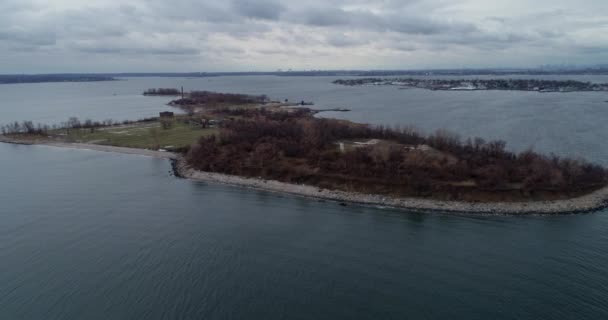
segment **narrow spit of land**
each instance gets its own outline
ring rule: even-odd
[[[530,151],[518,154],[507,151],[503,142],[478,139],[462,141],[457,136],[441,131],[429,136],[423,136],[413,130],[377,127],[340,120],[315,118],[315,110],[267,100],[266,96],[251,96],[196,91],[170,104],[187,112],[181,116],[166,111],[161,117],[121,123],[81,122],[74,118],[58,127],[34,126],[30,121],[3,128],[2,142],[44,145],[143,155],[173,160],[176,175],[196,180],[223,183],[336,201],[419,210],[469,213],[536,214],[587,212],[606,207],[608,198],[608,172],[603,168],[584,161],[543,156]]]
[[[161,159],[177,160],[179,158],[179,154],[171,152],[153,150],[137,148],[120,147],[114,146],[86,143],[63,142],[46,139],[39,139],[21,138],[0,136],[0,142],[4,143],[26,145],[39,145],[62,148],[108,152],[151,157]]]

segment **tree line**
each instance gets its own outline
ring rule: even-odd
[[[144,91],[143,95],[179,95],[181,94],[180,90],[173,88],[152,88],[145,91]]]
[[[205,104],[209,105],[230,104],[236,105],[260,103],[268,102],[269,98],[265,95],[247,95],[243,94],[221,93],[206,91],[193,91],[188,93],[187,97],[170,102],[176,105],[201,105]]]
[[[357,124],[341,120],[313,118],[304,112],[272,112],[263,110],[231,111],[246,112],[249,117],[223,122],[218,136],[204,137],[192,146],[186,156],[188,163],[200,170],[310,184],[324,187],[359,191],[405,195],[439,195],[454,198],[467,198],[473,192],[501,192],[514,194],[514,198],[523,198],[542,193],[574,194],[598,188],[608,183],[608,174],[604,168],[582,160],[542,155],[530,150],[520,153],[508,152],[505,141],[486,141],[480,138],[462,140],[458,136],[442,130],[426,136],[411,128],[395,128]],[[365,140],[376,139],[386,142],[375,145],[365,146],[342,151],[337,147],[340,141]],[[430,151],[422,151],[412,146],[427,145]]]
[[[159,121],[158,117],[145,118],[133,121],[133,120],[116,121],[111,119],[100,121],[95,121],[88,119],[82,121],[76,117],[70,117],[69,119],[58,124],[51,125],[38,123],[36,124],[32,121],[15,122],[0,126],[0,132],[4,135],[47,135],[54,131],[76,129],[88,129],[92,132],[98,128],[132,124],[137,123]]]

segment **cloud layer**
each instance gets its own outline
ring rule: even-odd
[[[140,0],[125,2],[117,0],[3,0],[0,4],[0,73],[64,72],[167,71],[218,71],[296,69],[388,69],[483,67],[523,67],[545,64],[597,64],[608,60],[608,0],[585,0],[577,2],[558,0],[540,0],[531,5],[529,0],[512,0],[498,4],[485,0],[388,0],[366,1],[358,0],[260,1],[238,0],[219,1],[201,0]]]

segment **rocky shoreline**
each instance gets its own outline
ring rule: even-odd
[[[394,208],[420,212],[434,212],[458,214],[514,215],[524,215],[573,214],[594,212],[608,207],[608,186],[592,193],[576,198],[565,200],[525,202],[513,202],[477,203],[457,201],[447,201],[413,198],[395,198],[379,195],[323,189],[307,185],[299,185],[270,180],[242,177],[217,173],[200,171],[190,168],[182,156],[173,161],[173,168],[176,176],[198,181],[218,183],[289,194],[311,198],[327,200],[345,203],[351,203],[369,206]]]
[[[181,155],[169,152],[90,144],[32,140],[18,140],[6,137],[0,135],[0,142],[27,145],[42,145],[55,147],[112,152],[124,154],[139,155],[171,160],[174,173],[179,177],[197,181],[223,184],[294,195],[309,198],[318,199],[369,206],[394,208],[418,212],[427,212],[459,214],[510,215],[524,215],[573,214],[594,212],[608,207],[608,186],[583,196],[565,200],[522,202],[505,202],[477,203],[457,201],[447,201],[417,198],[396,198],[379,195],[323,189],[308,185],[299,185],[277,181],[243,177],[210,172],[205,172],[192,169]]]

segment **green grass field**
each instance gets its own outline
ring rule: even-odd
[[[104,128],[96,129],[93,133],[88,129],[71,130],[65,140],[72,142],[90,143],[126,147],[148,149],[157,149],[155,148],[167,149],[178,148],[188,146],[195,142],[202,136],[214,135],[218,130],[215,128],[208,128],[204,129],[178,122],[175,122],[171,128],[167,129],[161,128],[160,122],[154,122],[150,123],[141,123],[133,125],[117,127]]]

